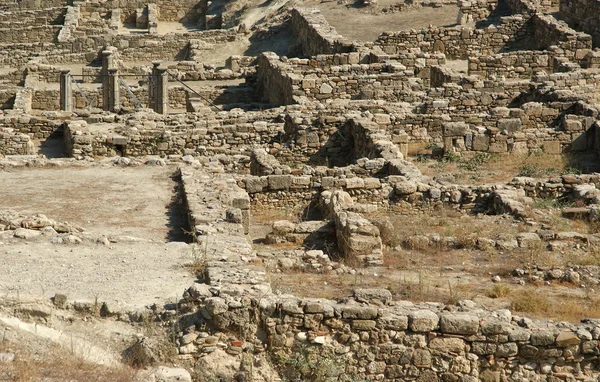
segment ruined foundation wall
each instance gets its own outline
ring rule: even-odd
[[[294,8],[291,13],[292,31],[299,43],[302,47],[302,51],[305,56],[313,56],[319,54],[329,54],[350,52],[352,49],[352,43],[343,38],[326,20],[319,10],[310,8]]]
[[[600,1],[594,0],[590,1],[582,0],[560,0],[560,17],[568,23],[571,28],[582,31],[591,35],[593,40],[593,47],[600,47],[600,25],[598,21],[600,17]]]
[[[433,53],[438,52],[445,53],[448,58],[466,59],[470,56],[483,56],[498,53],[509,48],[511,43],[510,39],[525,28],[530,16],[516,15],[502,18],[500,24],[495,28],[476,29],[459,26],[455,27],[446,27],[426,28],[419,30],[412,30],[393,32],[385,32],[379,37],[376,43],[388,54],[395,54],[408,51],[412,48],[419,48],[424,52]]]
[[[235,219],[234,207],[248,209],[248,200],[223,176],[194,174],[182,169],[184,192],[188,197],[189,214],[202,223],[195,227],[198,243],[205,246],[204,284],[195,284],[185,293],[182,307],[194,314],[196,325],[206,325],[207,330],[234,333],[241,342],[252,343],[250,355],[269,352],[277,358],[286,358],[293,351],[303,355],[303,349],[315,351],[328,366],[328,375],[382,381],[413,380],[419,381],[458,380],[468,382],[510,380],[594,380],[598,378],[597,363],[599,354],[600,324],[595,320],[587,320],[579,325],[532,320],[516,316],[507,310],[492,311],[479,308],[471,301],[463,301],[451,306],[438,303],[413,303],[406,301],[393,301],[391,293],[385,290],[356,290],[353,296],[339,302],[314,298],[301,298],[273,293],[262,269],[251,261],[252,246],[244,239],[242,224]],[[201,341],[181,342],[179,353],[199,358],[207,345]],[[209,210],[199,200],[199,195],[208,200],[222,200],[220,209]],[[239,342],[226,343],[228,353],[239,354]],[[219,294],[211,293],[213,286],[219,286]],[[230,200],[220,195],[231,190]],[[252,378],[251,371],[245,370],[248,379]]]

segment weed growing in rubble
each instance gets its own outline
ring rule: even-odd
[[[363,381],[350,375],[346,371],[346,361],[343,357],[336,356],[332,349],[318,346],[307,346],[295,348],[291,354],[281,352],[275,353],[272,359],[273,363],[280,371],[282,377],[282,381],[288,382],[303,381],[326,381],[330,380],[352,382]]]
[[[507,284],[497,283],[499,284],[494,284],[494,285],[486,294],[488,297],[493,298],[501,298],[509,296],[511,292],[511,287]]]

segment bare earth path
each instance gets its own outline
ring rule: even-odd
[[[67,221],[82,227],[94,238],[105,235],[112,240],[109,245],[97,243],[93,240],[85,240],[80,244],[55,244],[51,242],[52,235],[25,240],[12,237],[12,231],[0,232],[0,271],[0,293],[2,297],[20,297],[29,296],[46,300],[56,293],[65,293],[70,301],[77,300],[107,302],[119,307],[136,308],[155,303],[171,302],[193,283],[193,275],[184,266],[192,262],[191,249],[184,242],[166,242],[180,223],[182,217],[171,204],[176,183],[171,177],[176,167],[158,167],[142,166],[131,168],[94,166],[83,168],[72,167],[29,169],[17,169],[1,173],[0,192],[0,210],[13,210],[25,214],[41,213],[56,221]]]

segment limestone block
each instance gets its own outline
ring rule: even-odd
[[[459,314],[443,314],[440,318],[440,328],[443,333],[456,334],[471,335],[477,333],[479,328],[479,318],[473,315]]]
[[[289,189],[292,183],[292,176],[290,175],[272,175],[268,176],[268,181],[269,189],[272,190],[284,190]]]
[[[542,330],[540,331],[536,331],[531,334],[531,344],[535,346],[549,346],[555,343],[556,334],[552,331],[546,330]]]
[[[511,325],[507,322],[495,318],[491,318],[484,321],[481,325],[481,330],[483,334],[488,335],[508,334],[511,330]]]
[[[466,135],[469,131],[469,125],[464,122],[448,122],[443,124],[443,133],[445,137],[461,137]]]
[[[368,306],[344,306],[342,312],[342,317],[345,319],[350,319],[371,320],[376,319],[378,314],[378,309],[374,307]]]
[[[322,94],[331,94],[333,91],[333,87],[330,85],[326,83],[324,83],[320,86],[319,91],[319,93]]]
[[[497,128],[501,131],[505,131],[511,133],[513,133],[521,130],[521,124],[522,126],[521,119],[519,118],[509,118],[507,119],[501,119],[497,121]]]
[[[267,188],[268,186],[268,177],[248,176],[245,179],[245,187],[247,192],[250,193],[256,193],[261,192]]]
[[[459,338],[455,338],[447,337],[449,338],[440,337],[436,337],[429,342],[429,347],[432,351],[446,353],[450,352],[455,353],[460,353],[464,352],[466,346],[465,341]]]
[[[418,332],[429,332],[434,330],[438,327],[439,319],[438,315],[431,311],[427,310],[419,310],[408,314],[409,322],[409,327],[411,331]]]
[[[352,329],[362,331],[369,331],[375,329],[376,325],[376,321],[372,320],[353,320],[351,323]]]
[[[473,136],[472,143],[472,150],[477,151],[487,151],[489,148],[490,143],[490,139],[487,135],[477,134]]]
[[[571,346],[578,345],[581,341],[578,336],[574,333],[570,332],[560,332],[558,336],[556,338],[556,345],[559,347],[567,347]]]

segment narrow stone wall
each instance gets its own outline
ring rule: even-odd
[[[318,9],[308,8],[294,8],[291,13],[292,31],[302,48],[302,53],[306,56],[314,56],[318,54],[329,54],[350,52],[352,49],[352,43],[348,41],[340,35],[337,32],[326,20]]]

